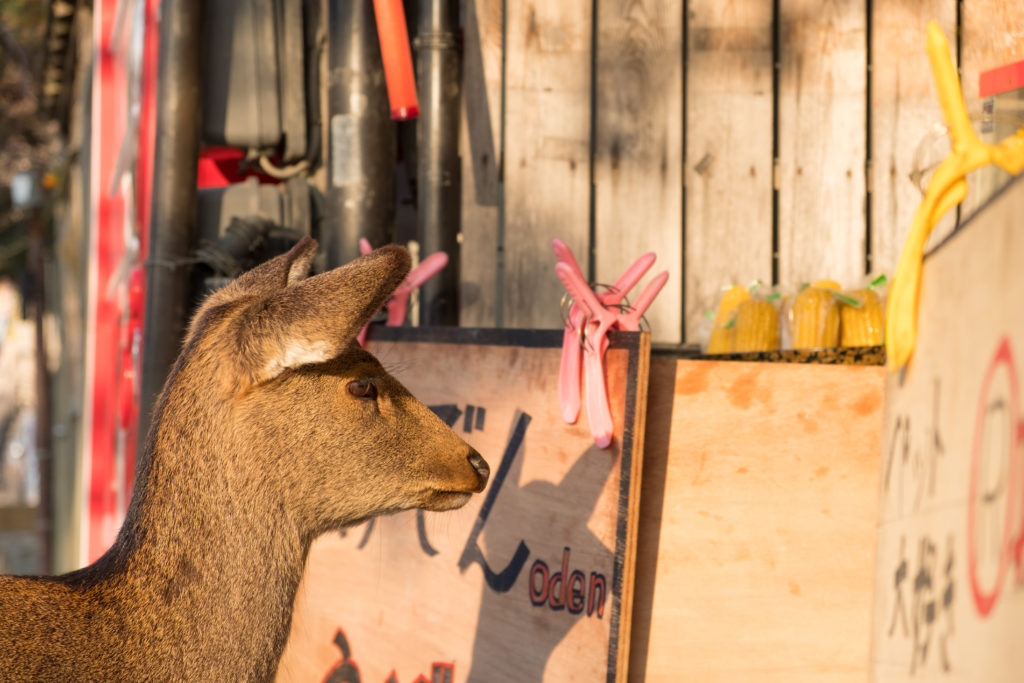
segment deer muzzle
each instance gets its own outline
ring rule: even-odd
[[[474,492],[480,492],[484,490],[489,479],[490,469],[488,464],[480,454],[476,450],[472,450],[468,457],[468,461],[475,471],[478,478],[478,485]]]

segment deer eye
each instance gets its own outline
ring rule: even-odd
[[[371,400],[376,399],[378,394],[376,385],[371,380],[355,380],[348,383],[347,388],[348,392],[354,397],[362,399]]]

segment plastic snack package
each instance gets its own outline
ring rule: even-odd
[[[885,297],[887,290],[888,279],[884,274],[873,278],[862,288],[845,292],[840,302],[840,345],[844,347],[854,347],[877,346],[884,343],[885,333]]]
[[[719,301],[716,311],[709,311],[706,318],[707,343],[701,345],[706,354],[719,354],[776,350],[780,347],[779,294],[758,280],[748,286],[734,285],[725,290]]]
[[[827,280],[820,280],[803,286],[793,300],[791,315],[792,349],[814,349],[835,347],[839,345],[840,314],[838,297],[842,295],[842,289],[838,282]]]

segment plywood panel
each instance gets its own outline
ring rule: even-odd
[[[695,341],[705,311],[715,307],[723,286],[760,280],[772,282],[772,137],[773,133],[772,50],[773,20],[771,2],[732,2],[724,4],[710,0],[695,0],[689,3],[686,132],[687,137],[686,180],[686,292],[685,315],[687,341]]]
[[[859,282],[865,271],[866,50],[866,0],[832,0],[824,3],[813,0],[780,0],[779,153],[779,276],[781,284],[791,286],[821,278],[834,279],[847,286]]]
[[[551,250],[551,238],[561,237],[585,265],[589,251],[590,191],[590,149],[591,37],[592,3],[588,0],[568,0],[557,2],[529,3],[507,2],[505,158],[504,162],[505,206],[503,313],[500,322],[507,327],[561,327],[559,303],[564,290],[554,273],[555,259]]]
[[[497,0],[470,0],[466,3],[463,70],[463,118],[460,125],[460,151],[462,166],[462,216],[460,325],[472,327],[492,327],[496,325],[498,237],[499,203],[501,188],[499,178],[501,141],[502,3]]]
[[[1019,304],[1024,294],[1024,279],[1019,266],[1024,250],[1019,218],[1024,212],[1024,184],[1019,179],[925,262],[920,296],[917,345],[906,376],[890,375],[887,385],[883,471],[879,518],[873,629],[872,666],[875,681],[931,680],[1004,682],[1019,681],[1024,665],[1021,635],[1024,624],[1024,460],[1020,389],[1024,326]]]
[[[613,283],[639,255],[652,250],[658,254],[657,268],[649,275],[668,269],[672,279],[646,314],[655,342],[682,342],[683,323],[682,166],[682,76],[683,10],[680,3],[669,0],[598,0],[595,155],[594,160],[596,281]]]
[[[626,681],[637,513],[650,337],[633,334],[616,336],[608,353],[607,376],[615,438],[610,449],[596,449],[584,420],[573,427],[561,422],[556,385],[562,335],[558,332],[404,330],[390,334],[417,341],[371,341],[369,348],[419,397],[445,419],[490,462],[491,478],[487,490],[453,513],[402,513],[316,540],[296,602],[292,632],[278,680],[320,682],[340,673],[343,658],[357,667],[362,683],[423,680],[508,682],[539,681]]]
[[[915,154],[919,146],[935,139],[934,127],[942,125],[943,121],[925,48],[925,26],[929,20],[937,20],[950,41],[956,34],[956,0],[889,0],[872,5],[871,155],[872,161],[871,175],[871,271],[893,274],[915,211],[922,198],[918,184],[911,180]],[[953,227],[956,212],[949,214],[935,230],[946,235]],[[948,143],[936,145],[936,161],[948,151]]]
[[[870,367],[657,360],[652,362],[638,560],[631,675],[648,682],[733,681],[783,682],[864,681],[867,672],[883,394],[883,368]]]

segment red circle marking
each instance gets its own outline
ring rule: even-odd
[[[978,576],[975,531],[978,476],[987,400],[996,371],[1005,364],[1010,385],[1010,404],[1009,409],[1011,429],[1010,450],[1011,463],[1010,482],[1015,482],[1016,459],[1014,455],[1018,442],[1017,416],[1018,406],[1018,382],[1009,340],[1003,336],[987,370],[982,384],[976,418],[970,468],[967,529],[968,572],[973,596],[979,615],[984,618],[990,613],[998,599],[1010,560],[1011,533],[1015,488],[1012,484],[1008,490],[1004,531],[1000,546],[999,566],[994,586],[988,592],[982,587]]]

